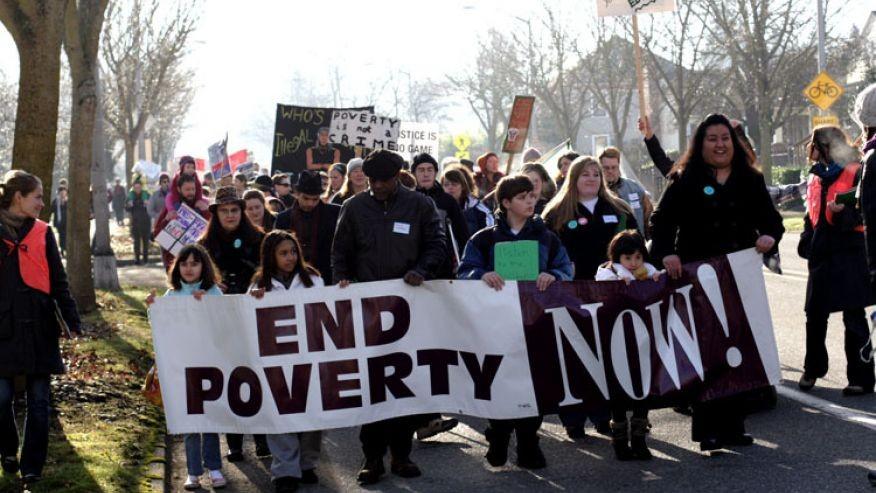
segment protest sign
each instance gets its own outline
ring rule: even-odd
[[[398,151],[397,143],[400,127],[400,119],[376,115],[371,111],[349,110],[336,110],[332,112],[330,128],[330,141],[334,144],[346,146],[358,146],[370,149],[385,149],[393,151]]]
[[[404,156],[409,160],[415,155],[421,153],[427,153],[438,159],[439,145],[439,133],[438,126],[434,124],[409,122],[401,122],[397,143],[398,152]]]
[[[208,148],[208,157],[212,174],[217,181],[232,173],[232,169],[230,163],[227,151],[227,135],[224,139],[213,144]]]
[[[304,107],[278,104],[276,115],[272,157],[272,175],[278,172],[293,172],[298,173],[306,168],[306,150],[316,145],[318,130],[323,127],[329,127],[333,112],[338,109],[331,108]],[[355,153],[353,146],[335,145],[340,151],[342,163],[354,157]],[[345,110],[374,112],[374,106],[352,108],[343,108]]]
[[[239,167],[244,164],[248,162],[248,152],[245,148],[229,155],[229,163],[231,167],[232,172],[237,172]]]
[[[207,227],[207,220],[194,210],[185,204],[181,204],[180,208],[177,211],[177,217],[168,223],[155,239],[161,247],[176,256],[183,247],[189,244],[197,242]]]
[[[675,11],[677,8],[675,0],[597,0],[597,17],[616,16],[627,16],[637,14],[644,14]]]
[[[534,107],[535,98],[531,96],[515,96],[508,124],[502,151],[506,153],[515,154],[522,152],[527,137],[533,111]]]
[[[586,410],[633,403],[650,407],[670,406],[673,399],[702,402],[777,383],[781,375],[761,265],[761,256],[751,249],[684,266],[679,280],[623,282],[558,281],[541,293],[532,282],[509,282],[497,293],[480,281],[430,281],[416,288],[399,280],[268,293],[260,301],[248,295],[160,298],[149,310],[169,432],[283,433],[351,426],[404,415],[446,412],[504,420],[557,412],[560,408]]]
[[[539,272],[539,242],[534,240],[524,240],[520,241],[509,241],[496,243],[494,247],[494,262],[495,270],[504,280],[532,281],[537,279]]]

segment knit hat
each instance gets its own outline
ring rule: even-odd
[[[397,175],[402,168],[404,160],[398,153],[382,149],[373,151],[363,160],[363,171],[369,178],[379,180],[387,180]]]
[[[273,189],[273,180],[269,176],[265,175],[259,175],[255,180],[255,184],[256,188],[257,188],[263,192],[268,192]]]
[[[346,164],[346,174],[349,174],[356,169],[362,169],[365,161],[361,158],[353,158]]]
[[[876,127],[876,82],[862,90],[858,95],[855,101],[854,107],[853,118],[863,127]]]
[[[523,157],[523,162],[526,163],[533,162],[537,162],[541,157],[541,153],[537,148],[531,147],[524,152]]]
[[[246,208],[245,202],[238,194],[237,189],[233,186],[220,187],[216,192],[213,203],[209,207],[209,209],[212,214],[216,214],[216,208],[221,205],[231,204],[235,203],[239,205],[242,211]]]
[[[195,160],[192,156],[186,155],[181,157],[179,161],[179,166],[181,170],[186,164],[191,164],[196,165],[196,161]]]
[[[427,153],[420,153],[413,157],[410,169],[411,173],[415,173],[418,166],[422,164],[430,164],[434,169],[436,173],[440,170],[437,162],[434,157]]]
[[[310,170],[304,170],[299,174],[296,189],[301,194],[318,196],[322,194],[323,190],[321,177],[318,171]]]

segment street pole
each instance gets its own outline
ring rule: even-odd
[[[818,69],[819,73],[826,69],[825,33],[825,23],[824,0],[816,0],[817,5],[818,25]]]

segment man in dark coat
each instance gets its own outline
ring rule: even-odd
[[[57,229],[60,251],[62,256],[66,256],[66,233],[68,192],[66,186],[59,186],[57,190],[57,197],[51,202],[52,218],[52,225]]]
[[[468,241],[470,234],[466,221],[459,204],[453,197],[446,193],[436,179],[438,172],[438,163],[429,153],[422,153],[415,156],[412,161],[411,170],[417,181],[417,191],[429,197],[434,201],[445,228],[447,250],[450,254],[438,272],[437,277],[443,279],[451,279],[455,277],[454,272],[462,253],[464,247]]]
[[[415,286],[432,277],[445,260],[446,254],[444,230],[434,202],[423,195],[400,186],[398,176],[404,162],[399,155],[390,151],[380,150],[371,153],[364,161],[363,170],[370,180],[370,189],[347,200],[342,206],[332,251],[332,264],[334,280],[343,288],[351,282],[364,282],[403,278],[406,283]],[[365,461],[358,477],[359,484],[374,484],[384,472],[383,458],[388,446],[392,454],[391,472],[402,477],[415,477],[421,474],[419,468],[410,460],[411,444],[414,430],[422,421],[422,416],[408,416],[380,421],[363,425],[360,432]]]
[[[333,278],[331,266],[331,251],[338,219],[341,208],[334,204],[327,204],[322,202],[320,197],[323,190],[321,179],[319,173],[312,170],[306,170],[300,173],[296,187],[296,199],[290,208],[280,213],[277,217],[274,228],[293,231],[298,238],[302,248],[305,260],[318,270],[326,284],[331,284]],[[282,178],[288,182],[288,176]]]
[[[126,199],[127,199],[127,193],[125,189],[121,184],[121,180],[116,178],[114,187],[112,188],[111,197],[112,208],[116,217],[117,225],[122,226],[124,223]]]

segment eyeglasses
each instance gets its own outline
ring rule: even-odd
[[[290,183],[287,183],[281,182],[276,184],[278,185],[276,186],[282,186],[287,187],[291,186]]]

